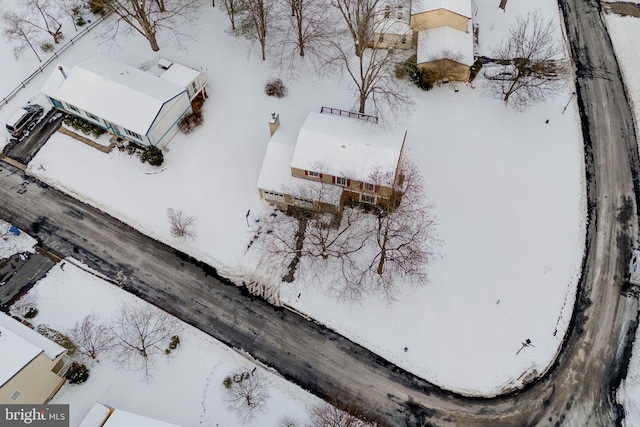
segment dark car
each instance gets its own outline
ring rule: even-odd
[[[13,138],[20,138],[30,126],[38,120],[44,114],[44,108],[37,104],[31,104],[23,107],[11,116],[6,125],[6,128]]]

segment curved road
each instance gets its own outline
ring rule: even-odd
[[[444,391],[404,371],[335,333],[286,310],[279,310],[214,277],[215,271],[141,234],[124,224],[29,177],[13,167],[0,163],[0,216],[37,236],[43,246],[60,255],[75,257],[112,278],[120,277],[128,289],[233,347],[242,348],[292,381],[322,397],[360,395],[368,415],[389,425],[527,426],[532,425],[607,426],[621,422],[620,408],[613,403],[615,388],[625,374],[626,362],[637,323],[638,301],[623,285],[630,246],[638,232],[637,205],[639,163],[632,117],[609,38],[601,20],[597,1],[561,0],[573,55],[577,65],[577,96],[582,109],[587,168],[589,221],[584,269],[571,326],[558,359],[544,378],[515,393],[490,399],[464,397]]]

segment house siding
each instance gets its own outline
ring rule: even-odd
[[[450,11],[445,9],[439,9],[411,15],[410,25],[413,30],[417,32],[417,31],[446,26],[465,32],[468,32],[468,26],[469,18]]]
[[[412,34],[403,35],[384,33],[375,33],[373,43],[374,48],[379,49],[391,48],[410,49],[412,45]],[[380,43],[379,39],[382,34],[384,40]],[[405,41],[403,44],[402,40],[404,36]]]
[[[42,352],[0,388],[0,404],[44,404],[50,400],[65,382],[65,377],[61,377],[56,374],[52,370],[62,359],[67,354],[65,352],[52,361]],[[22,393],[15,401],[10,400],[10,397],[16,389]]]

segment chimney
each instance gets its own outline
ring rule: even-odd
[[[67,77],[67,76],[62,66],[60,65],[59,64],[58,68],[63,76],[65,80]]]
[[[279,127],[280,123],[279,116],[280,115],[272,111],[271,115],[271,119],[269,121],[269,127],[271,136],[273,136],[276,131]]]

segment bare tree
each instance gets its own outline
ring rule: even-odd
[[[370,423],[363,421],[364,417],[362,407],[362,402],[359,392],[355,397],[344,395],[342,390],[343,399],[334,396],[330,398],[329,403],[323,403],[309,407],[307,411],[309,415],[308,427],[372,427],[377,424]]]
[[[170,226],[170,232],[173,237],[184,238],[194,238],[196,235],[193,229],[193,225],[195,221],[195,217],[184,214],[182,210],[175,210],[170,207],[167,211],[167,215],[169,220]]]
[[[395,174],[383,173],[374,173],[369,179],[375,183],[380,182],[384,185],[391,180],[392,197],[379,206],[373,228],[371,232],[374,237],[373,255],[367,269],[368,273],[376,273],[370,280],[382,292],[389,301],[397,291],[396,279],[400,278],[409,279],[416,286],[425,284],[427,280],[427,269],[430,263],[439,256],[435,249],[441,244],[436,233],[436,222],[432,205],[426,203],[422,177],[416,165],[405,157],[401,162]]]
[[[85,2],[81,0],[55,0],[55,6],[64,14],[71,18],[75,31],[77,32],[77,27],[76,22],[77,18],[81,15],[82,8]]]
[[[113,345],[113,336],[110,329],[103,323],[99,317],[92,313],[92,314],[85,316],[82,322],[78,322],[69,330],[67,334],[72,341],[76,344],[78,353],[88,358],[96,360],[99,354],[109,350]]]
[[[2,21],[4,25],[3,35],[8,41],[14,45],[14,56],[16,59],[20,57],[28,47],[31,49],[40,63],[42,61],[31,41],[34,40],[37,29],[32,25],[22,16],[19,15],[14,12],[8,11],[2,17]]]
[[[275,0],[238,0],[240,5],[241,15],[241,33],[248,38],[257,40],[260,43],[262,60],[266,60],[266,45],[268,29],[271,23],[271,12],[275,4]]]
[[[154,356],[165,353],[173,336],[178,334],[181,329],[177,320],[166,313],[150,305],[143,306],[123,305],[119,314],[112,322],[110,329],[115,339],[113,353],[116,361],[123,365],[136,369],[142,369],[145,376],[149,376],[153,366]]]
[[[235,412],[240,419],[245,423],[249,422],[265,409],[266,404],[270,396],[266,380],[262,372],[254,368],[252,372],[244,371],[238,371],[229,376],[230,382],[228,382],[227,392],[223,397],[229,409]]]
[[[235,20],[237,15],[241,12],[241,0],[222,0],[223,5],[226,13],[229,18],[231,25],[231,30],[236,30]]]
[[[28,0],[27,4],[35,13],[41,17],[42,20],[39,24],[35,19],[29,21],[32,25],[46,32],[52,36],[54,43],[58,44],[61,36],[61,31],[62,24],[55,18],[53,10],[53,4],[45,0]]]
[[[160,48],[156,39],[158,31],[167,31],[174,36],[178,43],[189,37],[178,29],[185,26],[185,23],[192,23],[196,16],[199,3],[198,0],[109,0],[94,0],[95,5],[103,7],[108,12],[113,12],[117,18],[112,20],[112,30],[117,32],[121,21],[127,24],[125,31],[136,32],[145,37],[149,42],[153,51],[158,51]]]
[[[358,103],[358,112],[363,113],[367,112],[374,114],[387,113],[393,115],[398,114],[409,106],[410,101],[394,74],[395,65],[398,61],[401,49],[396,48],[400,41],[392,42],[386,49],[372,49],[367,47],[373,40],[374,34],[385,34],[395,23],[381,15],[382,0],[332,0],[332,4],[339,12],[344,24],[343,36],[346,31],[354,42],[355,50],[355,59],[347,47],[344,38],[337,34],[328,40],[329,47],[323,62],[323,68],[331,72],[342,69],[346,75],[347,80],[354,84]],[[394,7],[402,6],[403,3],[394,4]]]
[[[565,67],[558,58],[562,51],[555,41],[554,32],[556,28],[552,21],[546,21],[539,10],[524,16],[517,17],[515,23],[510,29],[508,38],[492,51],[492,55],[502,66],[516,69],[511,78],[491,79],[487,80],[487,91],[494,96],[502,99],[505,103],[520,111],[557,93],[561,86],[561,81],[566,73]]]
[[[274,46],[279,50],[278,55],[281,65],[293,66],[299,58],[303,58],[310,55],[317,58],[326,46],[326,42],[332,35],[334,23],[333,15],[325,2],[318,0],[283,0],[278,3],[277,12],[278,16]]]

